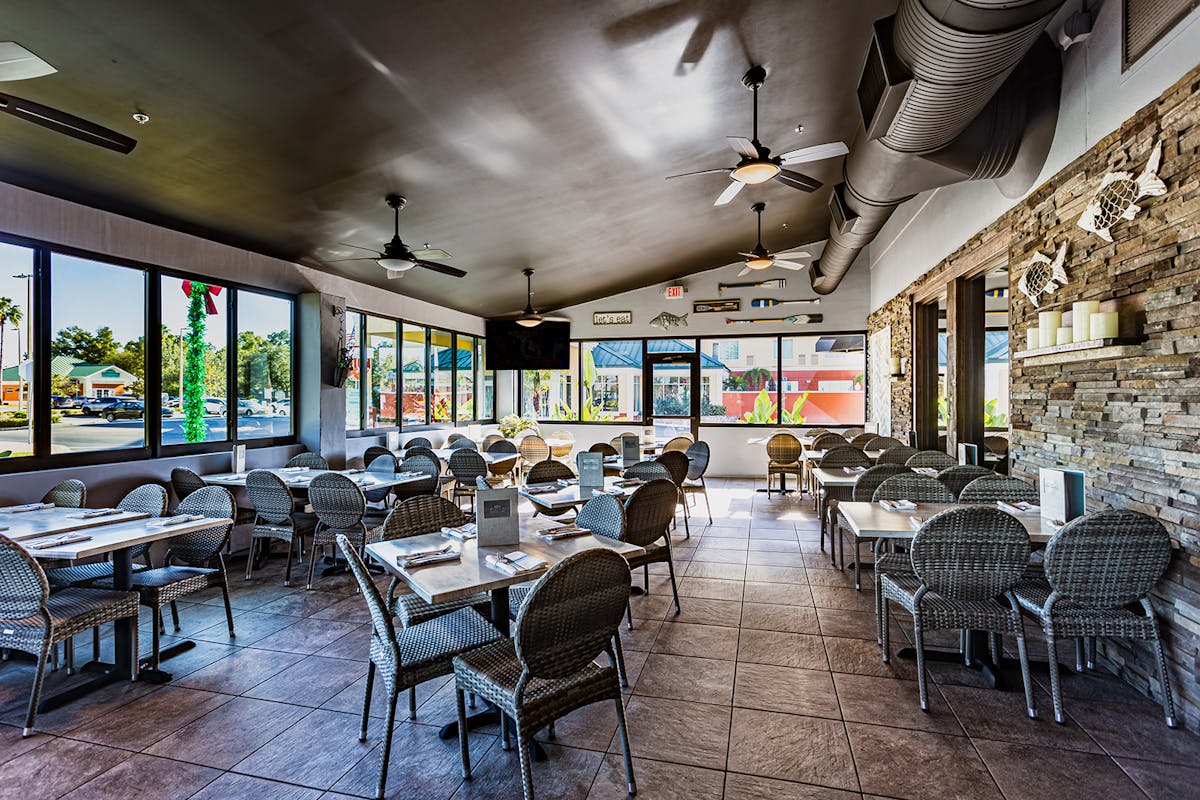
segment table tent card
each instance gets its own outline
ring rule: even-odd
[[[386,433],[386,445],[387,449],[395,451],[400,449],[400,433],[397,431],[391,431]]]
[[[246,461],[246,444],[235,444],[232,449],[232,473],[241,473],[245,471]]]
[[[588,452],[580,452],[577,456],[577,467],[581,497],[590,496],[590,490],[603,489],[604,481],[603,454]]]
[[[621,454],[624,464],[628,466],[638,462],[641,457],[641,444],[639,438],[635,435],[624,435],[621,439]]]
[[[978,452],[978,446],[970,443],[960,443],[958,446],[958,460],[960,465],[978,465],[979,461]]]
[[[1081,471],[1050,468],[1041,468],[1039,472],[1039,484],[1041,503],[1041,516],[1057,524],[1062,524],[1085,514],[1085,473]]]
[[[477,541],[480,547],[517,545],[520,541],[518,511],[518,492],[516,488],[505,488],[486,490],[478,489],[475,494]]]

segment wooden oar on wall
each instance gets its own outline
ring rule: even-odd
[[[806,314],[804,315],[796,315],[784,317],[751,319],[734,319],[726,318],[727,325],[739,325],[748,324],[771,323],[800,324],[814,324],[823,322],[823,314]]]
[[[820,298],[785,300],[779,300],[771,298],[756,298],[751,301],[751,306],[756,308],[763,307],[771,307],[787,305],[816,305],[821,303]]]

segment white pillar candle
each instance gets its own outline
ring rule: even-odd
[[[1030,326],[1027,330],[1027,350],[1034,350],[1040,348],[1040,332],[1038,326]]]
[[[1058,327],[1056,334],[1056,344],[1059,345],[1068,344],[1072,342],[1072,328],[1068,327]]]
[[[1098,312],[1090,315],[1090,340],[1117,338],[1119,333],[1118,318],[1118,312]]]
[[[1038,314],[1039,320],[1039,343],[1041,347],[1047,347],[1054,346],[1056,342],[1057,329],[1061,326],[1062,311],[1045,311]]]
[[[1079,342],[1087,340],[1090,334],[1090,319],[1091,315],[1099,312],[1099,300],[1074,302],[1072,308],[1072,318],[1073,340]]]

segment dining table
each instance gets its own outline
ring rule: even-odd
[[[565,512],[587,502],[595,494],[593,490],[583,491],[576,480],[572,480],[563,485],[559,483],[524,485],[518,489],[518,494],[532,502],[542,510],[558,513]],[[624,479],[614,476],[605,476],[603,493],[626,497],[632,494],[644,481],[636,479]],[[539,489],[545,487],[545,492]]]
[[[829,524],[829,501],[834,500],[840,502],[852,499],[853,489],[861,472],[851,468],[825,469],[816,466],[812,471],[812,479],[814,483],[821,534],[829,534],[831,564],[837,566],[839,553],[833,549],[833,529]],[[844,569],[844,555],[841,562]]]
[[[364,491],[382,489],[428,479],[424,473],[410,473],[360,469],[332,470],[280,467],[265,470],[281,478],[289,489],[306,491],[312,480],[318,475],[331,472],[348,476]],[[207,474],[201,477],[207,484],[235,488],[244,488],[249,471]]]

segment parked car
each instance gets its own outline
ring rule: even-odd
[[[271,413],[278,416],[290,416],[290,399],[274,400],[270,405]]]
[[[61,402],[55,407],[62,409],[77,409],[81,407],[84,398],[77,396],[68,396],[62,397]]]
[[[225,415],[227,411],[227,405],[224,399],[208,397],[204,399],[204,413],[207,415]]]
[[[145,405],[143,401],[131,400],[123,400],[109,406],[103,413],[104,418],[109,422],[113,422],[119,419],[141,419],[144,415]],[[159,409],[163,417],[173,415],[172,410],[164,406]]]
[[[268,408],[256,400],[250,399],[237,399],[237,416],[248,416],[263,415],[268,413]]]
[[[93,398],[89,397],[82,400],[80,407],[83,414],[88,416],[101,415],[112,405],[122,401],[115,397],[105,397]]]

